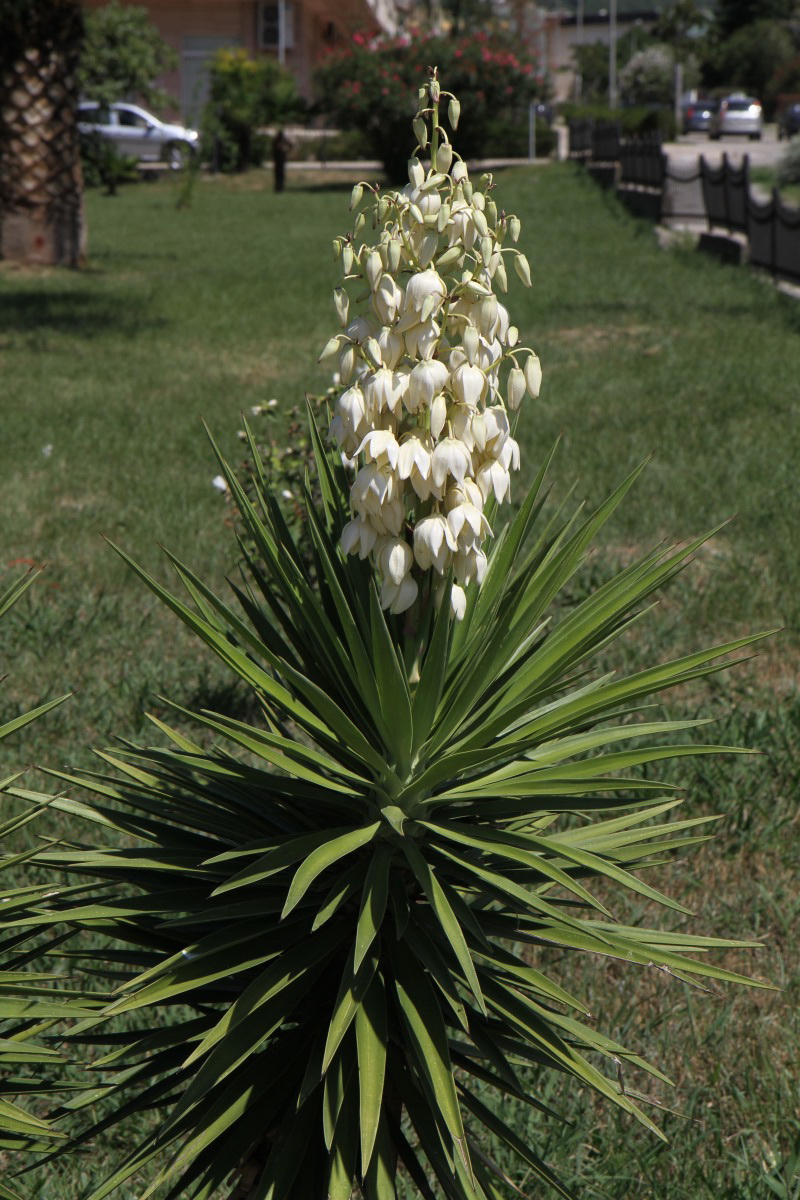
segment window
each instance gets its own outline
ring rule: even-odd
[[[280,2],[265,2],[258,5],[258,41],[260,48],[278,49],[280,45]],[[294,5],[288,0],[284,0],[283,4],[284,16],[284,46],[288,49],[293,49],[295,45],[294,28]]]
[[[149,123],[141,114],[129,109],[121,108],[117,110],[118,125],[130,128],[149,129]]]
[[[111,118],[109,108],[104,105],[81,105],[78,110],[78,118],[79,122],[95,125],[111,125]]]

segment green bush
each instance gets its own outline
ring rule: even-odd
[[[137,159],[121,154],[113,143],[96,131],[81,134],[81,154],[84,183],[88,187],[105,187],[107,195],[115,195],[119,184],[138,180]]]
[[[264,126],[297,118],[303,110],[303,101],[297,92],[294,76],[271,58],[251,59],[244,50],[223,48],[214,57],[210,74],[210,95],[202,119],[203,157],[211,161],[215,168],[224,171],[242,171],[262,163],[268,151],[269,141],[263,130]]]
[[[348,48],[331,54],[315,73],[316,104],[333,125],[362,131],[370,146],[370,156],[380,159],[391,181],[406,179],[406,163],[415,146],[410,130],[415,91],[429,64],[435,62],[456,93],[470,97],[459,124],[459,148],[465,158],[482,157],[489,153],[527,154],[528,102],[539,90],[534,63],[520,56],[506,44],[481,33],[453,39],[434,35],[406,38],[370,40],[358,33]],[[492,139],[500,127],[510,135],[504,149]]]
[[[776,174],[778,186],[783,187],[800,184],[800,133],[791,138],[778,164]]]
[[[591,118],[597,121],[619,121],[624,137],[636,137],[659,131],[663,140],[673,140],[677,131],[673,110],[665,107],[643,106],[614,109],[601,105],[583,105],[567,104],[562,106],[562,114],[566,120],[585,118]]]
[[[124,98],[136,97],[146,104],[161,106],[169,102],[167,94],[153,84],[154,79],[177,64],[177,55],[163,40],[151,22],[147,8],[118,3],[112,2],[85,15],[85,37],[81,51],[79,78],[81,93],[85,98],[109,104]]]

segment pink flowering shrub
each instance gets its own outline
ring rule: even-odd
[[[518,129],[522,141],[527,145],[527,110],[530,99],[538,94],[542,86],[533,60],[482,33],[452,39],[434,35],[408,34],[392,39],[357,32],[347,49],[332,51],[315,73],[315,91],[318,105],[331,124],[363,132],[373,155],[381,160],[392,182],[405,181],[408,156],[413,152],[409,122],[415,111],[417,87],[430,63],[436,63],[455,93],[469,98],[459,125],[459,144],[465,159],[488,153],[514,153],[512,146],[504,146],[500,130]]]

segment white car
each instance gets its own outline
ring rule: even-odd
[[[758,140],[762,137],[763,125],[762,106],[758,100],[738,93],[722,99],[716,112],[711,115],[708,131],[709,139],[717,140],[724,135],[748,136],[752,140]]]
[[[175,168],[182,167],[199,148],[199,135],[197,131],[175,124],[165,123],[137,105],[122,102],[109,105],[97,102],[83,101],[78,106],[78,125],[81,133],[90,134],[94,133],[112,142],[119,153],[141,161],[163,161]]]

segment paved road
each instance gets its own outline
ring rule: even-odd
[[[777,141],[776,126],[767,126],[760,141],[752,141],[745,137],[726,136],[717,141],[713,141],[704,133],[694,133],[680,136],[676,142],[665,144],[664,148],[672,163],[687,165],[696,162],[699,155],[703,155],[707,162],[715,165],[719,163],[724,152],[732,162],[740,160],[745,154],[749,156],[751,166],[774,166],[785,149],[786,143]]]

